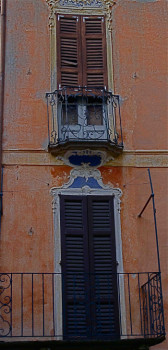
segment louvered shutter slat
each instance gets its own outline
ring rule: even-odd
[[[76,33],[77,29],[77,24],[76,17],[69,17],[59,16],[58,18],[60,21],[60,32],[63,33],[63,32],[68,33]]]
[[[77,59],[77,43],[76,39],[68,39],[62,38],[61,41],[61,67],[77,67],[78,64]]]
[[[102,27],[101,23],[102,19],[100,18],[86,18],[85,21],[86,21],[85,28],[85,33],[88,34],[93,34],[102,33]]]
[[[86,42],[86,46],[87,52],[86,50],[87,60],[87,68],[90,69],[95,69],[95,60],[96,62],[96,69],[103,69],[103,60],[102,43],[102,39],[97,39],[93,40],[91,39],[87,39]]]

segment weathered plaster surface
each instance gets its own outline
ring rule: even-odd
[[[138,150],[134,151],[123,151],[123,154],[113,159],[108,162],[108,166],[116,166],[133,167],[131,166],[138,167],[168,167],[168,151],[164,150],[156,151],[153,150],[149,151]],[[58,157],[53,156],[49,153],[42,151],[18,151],[12,150],[14,151],[3,151],[3,164],[6,165],[36,165],[64,165],[63,161]]]
[[[121,108],[124,143],[124,150],[122,155],[100,168],[104,184],[121,189],[123,193],[121,205],[121,230],[123,249],[123,262],[125,271],[155,270],[157,266],[152,206],[148,207],[141,219],[136,218],[151,192],[147,175],[147,167],[152,168],[151,172],[155,194],[161,263],[166,327],[168,323],[168,294],[167,283],[168,267],[167,263],[168,249],[168,214],[167,192],[168,188],[167,155],[168,130],[166,94],[167,54],[166,49],[167,27],[167,10],[166,1],[117,0],[112,11],[112,25],[113,62],[114,74],[113,79],[115,92],[121,96],[122,104]],[[50,90],[50,36],[48,22],[49,10],[45,0],[7,0],[7,7],[5,104],[3,146],[4,181],[3,186],[3,212],[1,229],[0,262],[2,271],[26,271],[50,272],[54,271],[54,236],[50,188],[55,187],[60,187],[68,182],[71,169],[47,152],[47,119],[45,93]],[[164,343],[153,348],[157,350],[167,350],[168,344],[166,340]]]

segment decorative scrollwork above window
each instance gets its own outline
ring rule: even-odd
[[[108,23],[108,29],[111,30],[111,11],[112,7],[116,2],[117,1],[109,0],[46,0],[47,3],[50,8],[51,12],[49,17],[50,21],[49,23],[51,28],[54,24],[53,23],[54,19],[53,17],[55,13],[56,12],[62,9],[66,10],[70,9],[78,11],[89,10],[94,10],[94,9],[101,12],[102,14],[106,15]]]
[[[57,8],[56,7],[60,8],[61,7],[70,7],[85,8],[89,7],[90,8],[103,8],[103,7],[112,5],[116,2],[112,0],[46,0],[49,6],[53,7]]]
[[[73,7],[102,7],[102,1],[100,0],[82,0],[84,1],[78,0],[59,0],[59,2],[60,6]]]

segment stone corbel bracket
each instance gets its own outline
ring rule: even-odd
[[[67,151],[64,156],[58,156],[57,159],[63,161],[65,165],[67,165],[77,169],[96,169],[102,166],[109,161],[112,161],[114,158],[111,156],[109,157],[106,152],[102,151],[86,149],[87,150],[75,150]]]

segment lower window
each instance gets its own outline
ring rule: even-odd
[[[105,339],[118,338],[120,333],[119,324],[118,299],[116,265],[116,254],[115,241],[114,220],[113,197],[109,196],[100,197],[96,196],[61,196],[61,245],[62,267],[62,284],[63,306],[63,332],[64,338]]]

